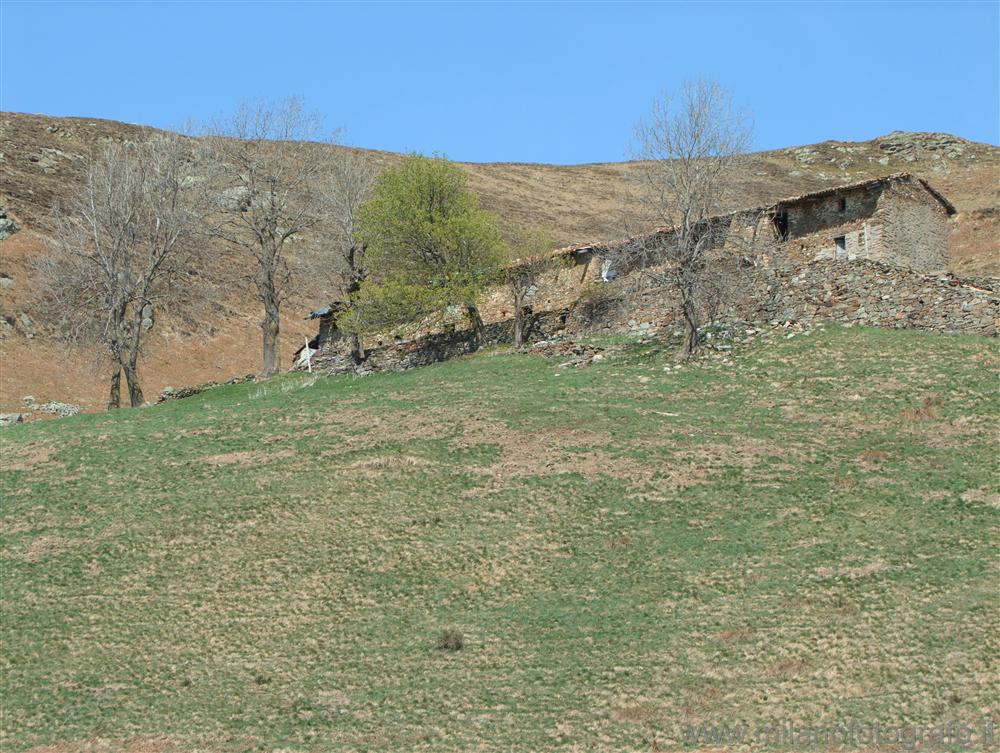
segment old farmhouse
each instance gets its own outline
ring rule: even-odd
[[[719,248],[744,246],[746,237],[753,234],[765,241],[769,252],[760,261],[766,265],[788,262],[800,263],[829,259],[849,261],[860,259],[875,261],[924,273],[945,272],[948,264],[948,218],[955,213],[954,207],[923,179],[904,173],[831,188],[779,201],[769,206],[743,209],[709,219]],[[580,280],[609,281],[616,279],[624,270],[616,270],[609,250],[620,244],[644,243],[654,247],[657,236],[669,240],[672,228],[660,228],[647,235],[608,244],[588,244],[561,249],[557,252],[571,259],[574,266],[587,268]]]
[[[715,262],[743,266],[745,283],[738,297],[728,301],[731,316],[742,319],[823,319],[892,327],[908,327],[995,335],[1000,317],[1000,300],[995,292],[947,275],[949,219],[956,209],[924,180],[908,174],[898,174],[832,188],[710,218],[704,224]],[[540,278],[528,301],[533,313],[532,337],[620,328],[633,319],[662,324],[671,321],[674,302],[654,291],[636,310],[624,313],[614,307],[614,281],[629,277],[636,268],[664,263],[656,248],[672,241],[673,228],[660,228],[644,235],[607,243],[579,244],[552,252],[564,261]],[[333,305],[310,315],[320,320],[318,337],[299,353],[298,365],[315,354],[325,370],[405,368],[465,353],[469,346],[467,332],[420,327],[408,334],[390,333],[374,338],[363,367],[350,361],[346,338],[336,325],[341,306]],[[479,303],[486,326],[486,343],[510,342],[513,311],[510,289],[498,286]],[[615,253],[630,246],[648,249],[648,254]],[[604,289],[612,295],[606,302],[599,293]],[[615,269],[625,258],[629,268]]]

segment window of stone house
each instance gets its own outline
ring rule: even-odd
[[[845,258],[847,254],[846,249],[846,236],[839,236],[834,239],[835,243],[836,250],[835,254],[837,259]]]
[[[845,212],[846,210],[847,202],[845,197],[841,197],[839,200],[839,211],[841,212]]]

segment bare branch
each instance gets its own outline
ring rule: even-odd
[[[287,259],[287,245],[320,224],[324,201],[315,186],[323,168],[323,161],[310,153],[311,142],[319,139],[321,123],[318,117],[305,111],[301,100],[291,98],[278,103],[262,102],[243,105],[227,120],[214,123],[209,130],[206,145],[209,159],[205,161],[216,172],[211,183],[222,187],[218,214],[211,232],[244,253],[252,260],[255,271],[254,281],[265,313],[261,324],[263,340],[263,375],[275,374],[280,368],[280,307],[291,293],[292,272]],[[278,150],[276,142],[292,142],[291,149]]]
[[[143,403],[136,367],[157,311],[176,299],[176,288],[170,283],[187,270],[196,245],[192,243],[205,204],[199,191],[188,182],[188,148],[181,138],[157,136],[141,143],[127,142],[108,145],[89,161],[84,190],[67,203],[53,208],[52,253],[37,262],[47,303],[60,312],[62,320],[60,335],[65,339],[101,344],[113,371],[110,406],[118,407],[116,388],[121,370],[125,372],[132,406]]]
[[[729,244],[728,256],[732,257],[733,243],[742,244],[746,218],[720,215],[726,194],[737,177],[743,155],[750,144],[752,127],[747,117],[735,107],[728,92],[715,82],[696,80],[685,84],[675,96],[665,95],[655,102],[647,119],[636,125],[634,156],[640,161],[632,176],[642,215],[636,224],[660,226],[658,230],[638,235],[608,249],[606,253],[621,273],[635,271],[634,288],[648,292],[649,285],[667,287],[678,297],[685,331],[685,343],[679,356],[688,357],[699,345],[699,327],[714,317],[740,265],[721,251]]]

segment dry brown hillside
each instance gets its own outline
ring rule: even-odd
[[[0,244],[0,410],[17,410],[22,395],[78,402],[92,409],[101,406],[105,380],[93,367],[94,353],[60,347],[51,338],[55,314],[42,308],[33,292],[31,260],[46,251],[47,218],[54,203],[79,188],[87,155],[105,140],[140,137],[145,128],[111,121],[0,113],[0,203],[22,230]],[[830,142],[754,154],[740,183],[726,199],[731,208],[767,203],[782,198],[879,175],[907,171],[927,179],[959,209],[952,228],[952,270],[959,274],[1000,276],[1000,149],[944,134],[896,133],[868,142]],[[560,244],[620,237],[629,162],[568,166],[498,163],[461,165],[485,207],[499,214],[506,223],[546,227]],[[258,310],[249,291],[233,284],[192,317],[160,319],[154,334],[150,356],[142,367],[145,390],[151,396],[165,386],[224,379],[257,369],[259,358]],[[302,318],[311,306],[325,302],[336,282],[315,274],[300,277],[295,298],[284,310],[283,337],[285,362],[314,327]],[[239,265],[227,247],[212,247],[206,275]],[[394,163],[400,156],[371,150],[371,158],[382,166]],[[297,249],[303,261],[311,254],[308,238]],[[307,150],[336,148],[311,143]]]

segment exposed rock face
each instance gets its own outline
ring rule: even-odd
[[[0,241],[4,240],[16,233],[20,229],[17,223],[12,219],[8,217],[4,206],[0,206]]]
[[[889,155],[893,155],[907,162],[915,162],[922,159],[959,159],[964,155],[969,142],[949,134],[935,133],[911,133],[897,131],[876,140],[879,149]]]
[[[237,186],[223,190],[219,198],[220,207],[227,212],[242,212],[247,210],[250,205],[250,193],[249,189],[243,186]]]

